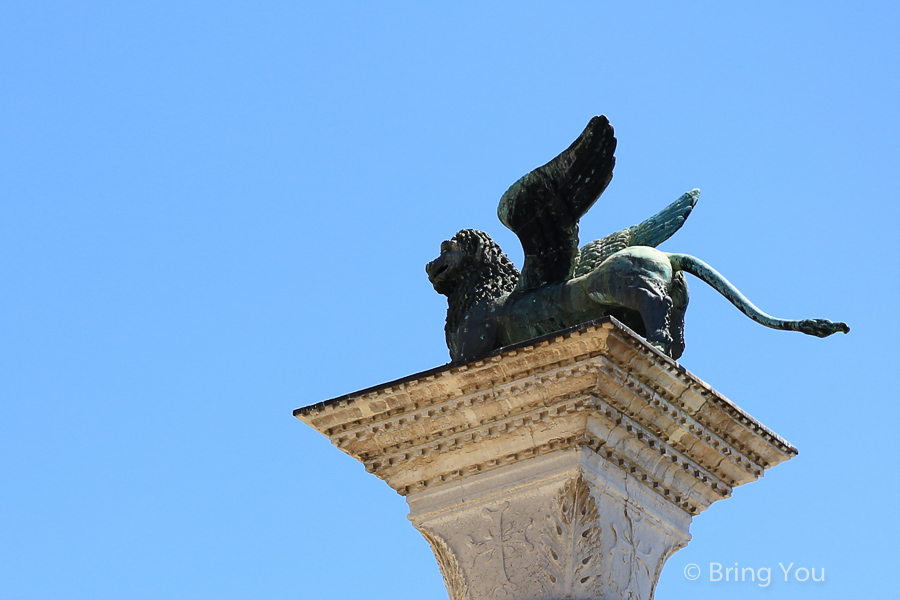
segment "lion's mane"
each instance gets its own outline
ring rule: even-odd
[[[519,278],[519,271],[487,233],[471,229],[465,229],[458,232],[453,239],[468,258],[455,274],[456,283],[452,293],[448,295],[448,309],[445,330],[449,342],[465,316],[476,304],[485,300],[494,299],[511,292],[515,289]]]

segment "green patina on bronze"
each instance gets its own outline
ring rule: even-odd
[[[606,117],[594,117],[573,144],[556,158],[519,179],[501,198],[497,213],[501,221],[519,237],[526,255],[521,274],[486,232],[464,229],[441,245],[441,255],[425,267],[435,290],[449,298],[445,335],[452,360],[465,361],[505,346],[571,327],[604,316],[615,316],[663,352],[677,359],[684,352],[684,317],[689,297],[684,271],[693,274],[716,289],[752,320],[774,329],[793,330],[820,337],[850,330],[846,324],[822,319],[782,320],[763,313],[709,265],[691,255],[664,253],[654,248],[679,230],[698,200],[699,190],[690,191],[656,215],[639,224],[578,248],[578,222],[604,191],[612,178],[616,137]]]

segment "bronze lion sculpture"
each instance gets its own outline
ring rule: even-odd
[[[521,274],[487,233],[465,228],[441,246],[441,255],[425,267],[435,291],[448,297],[446,339],[452,361],[470,360],[493,350],[605,316],[613,316],[644,337],[659,350],[677,360],[684,351],[684,317],[689,298],[684,272],[691,273],[715,288],[748,317],[768,327],[825,337],[839,331],[850,332],[847,324],[820,319],[782,320],[763,313],[709,265],[691,255],[666,253],[654,248],[678,230],[697,202],[699,190],[693,190],[647,221],[578,248],[578,222],[611,180],[616,139],[606,117],[595,117],[576,141],[556,159],[521,178],[502,196],[498,212],[502,222],[518,235],[525,250],[525,263]]]

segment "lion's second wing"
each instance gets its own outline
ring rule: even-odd
[[[655,247],[671,237],[683,224],[698,201],[700,190],[696,188],[686,193],[673,203],[652,217],[637,225],[614,233],[585,245],[580,251],[573,274],[576,277],[587,274],[614,253],[631,246],[646,246]]]

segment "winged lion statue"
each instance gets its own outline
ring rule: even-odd
[[[699,190],[692,190],[646,221],[602,238],[579,249],[578,223],[611,182],[615,160],[616,137],[606,116],[593,117],[581,135],[557,157],[518,180],[501,197],[497,213],[502,223],[517,235],[525,252],[521,273],[486,232],[464,229],[442,244],[440,256],[425,267],[435,291],[448,297],[446,339],[452,361],[466,361],[496,349],[608,315],[615,317],[670,357],[678,359],[684,351],[684,317],[689,297],[684,271],[711,285],[751,319],[772,329],[793,330],[820,337],[850,330],[847,324],[820,319],[792,320],[779,319],[763,313],[713,268],[694,256],[663,252],[654,248],[678,231],[698,200]]]

